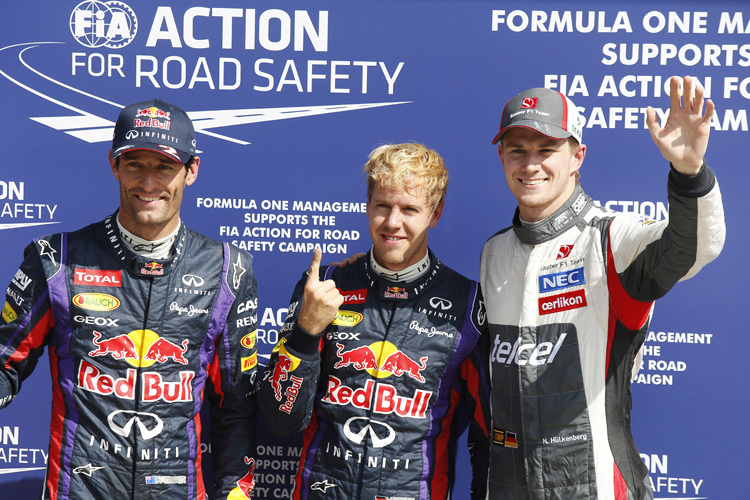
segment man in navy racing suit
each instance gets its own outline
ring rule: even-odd
[[[215,241],[186,228],[179,217],[183,191],[196,180],[199,165],[192,122],[181,108],[159,100],[131,104],[122,110],[115,127],[110,166],[120,185],[120,208],[115,214],[78,231],[41,236],[26,248],[24,261],[8,287],[0,330],[0,406],[10,404],[47,346],[53,386],[50,444],[43,498],[56,500],[167,499],[203,500],[207,497],[201,469],[201,409],[204,390],[211,404],[211,433],[216,499],[250,498],[255,440],[256,317],[257,289],[250,256],[235,247]]]
[[[459,404],[467,410],[470,421],[468,438],[474,472],[471,498],[485,498],[488,439],[488,384],[486,368],[486,319],[478,284],[449,269],[427,248],[428,229],[435,227],[442,213],[448,178],[441,156],[421,145],[411,143],[381,147],[373,151],[364,169],[368,176],[367,216],[373,246],[366,256],[347,267],[319,268],[321,253],[316,249],[308,275],[299,282],[293,294],[281,341],[275,348],[261,384],[261,406],[267,426],[282,437],[304,430],[304,445],[293,495],[294,499],[384,500],[389,499],[442,500],[450,497],[454,476],[456,426],[453,418]]]
[[[504,108],[500,130],[495,138],[508,186],[519,202],[512,226],[489,238],[482,251],[481,284],[487,303],[491,343],[490,360],[492,387],[492,441],[490,457],[489,498],[496,500],[553,499],[645,500],[653,498],[648,472],[636,449],[630,427],[630,380],[640,365],[640,350],[647,334],[655,300],[663,295],[678,281],[691,277],[720,253],[726,235],[721,197],[715,175],[704,160],[714,105],[686,76],[680,98],[680,78],[672,78],[670,115],[662,129],[653,108],[648,107],[647,122],[653,139],[671,166],[668,182],[669,221],[644,221],[597,206],[581,189],[577,175],[586,154],[578,112],[569,98],[551,89],[532,88],[513,97]]]

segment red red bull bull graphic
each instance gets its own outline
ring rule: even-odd
[[[245,464],[249,466],[249,472],[237,481],[237,487],[232,490],[228,495],[227,500],[251,500],[251,493],[255,486],[256,481],[254,475],[254,471],[256,464],[254,459],[246,457],[244,458]]]
[[[142,275],[146,275],[159,276],[163,275],[164,273],[163,265],[159,263],[155,262],[146,263],[142,268],[140,272]]]
[[[402,287],[392,286],[394,287],[388,287],[384,292],[384,298],[389,299],[398,299],[403,300],[408,299],[408,293],[406,289]]]
[[[169,358],[184,365],[188,363],[187,359],[183,355],[187,350],[188,340],[186,339],[182,342],[181,347],[163,338],[160,338],[150,346],[144,358],[146,360],[153,360],[162,363],[166,362]]]
[[[358,370],[363,370],[378,378],[384,378],[392,375],[398,377],[406,375],[424,384],[425,379],[421,373],[427,366],[428,356],[422,357],[417,361],[397,348],[391,342],[376,342],[370,345],[359,346],[346,351],[344,345],[336,343],[337,350],[336,354],[339,359],[334,365],[335,370],[350,366]]]
[[[279,358],[269,378],[270,383],[274,391],[275,396],[278,401],[281,401],[282,397],[282,391],[281,382],[288,380],[288,373],[292,365],[292,358],[283,354],[279,354]]]
[[[89,356],[95,357],[109,355],[117,359],[123,359],[133,366],[140,367],[148,367],[155,363],[165,363],[169,361],[176,362],[184,365],[188,364],[188,360],[185,356],[188,350],[188,339],[184,340],[180,343],[173,342],[151,330],[136,330],[109,338],[105,338],[101,332],[94,330],[92,341],[97,348],[89,352]]]
[[[136,350],[135,344],[128,334],[123,334],[107,339],[102,339],[102,334],[97,331],[93,331],[94,337],[93,342],[98,348],[89,352],[89,356],[95,357],[99,356],[110,355],[116,359],[130,358],[131,359],[139,359]]]

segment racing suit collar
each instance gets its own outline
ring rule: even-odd
[[[186,234],[184,222],[181,221],[178,234],[174,243],[174,251],[170,257],[166,259],[156,259],[140,256],[130,251],[123,242],[117,224],[117,216],[118,210],[115,213],[107,217],[104,221],[106,236],[110,244],[113,253],[120,261],[123,268],[135,275],[144,277],[161,276],[167,275],[182,257],[184,249]]]
[[[392,281],[380,276],[372,268],[370,264],[371,254],[372,250],[368,251],[364,258],[360,260],[365,267],[365,271],[374,288],[377,290],[381,300],[398,301],[404,301],[416,298],[432,281],[432,280],[443,267],[442,262],[438,260],[432,251],[428,247],[429,265],[428,270],[416,280],[409,282],[400,282]]]
[[[556,235],[581,222],[584,215],[593,205],[593,200],[584,193],[580,185],[576,185],[574,191],[566,202],[550,216],[536,223],[521,225],[520,212],[517,207],[513,220],[513,229],[515,234],[522,243],[533,245],[540,244],[550,240]]]

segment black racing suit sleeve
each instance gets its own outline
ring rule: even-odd
[[[238,255],[245,270],[235,294],[235,299],[228,314],[225,329],[218,339],[214,358],[209,369],[210,381],[207,385],[207,396],[210,403],[211,425],[210,437],[212,446],[215,498],[221,500],[226,499],[232,490],[238,487],[237,483],[247,475],[254,463],[249,461],[255,457],[256,449],[257,385],[257,355],[256,346],[257,324],[257,282],[252,266],[252,258],[246,253],[230,246],[230,262],[237,263]],[[230,276],[228,286],[233,289],[232,280]]]
[[[682,174],[671,168],[668,183],[669,219],[659,238],[645,246],[641,251],[632,246],[637,245],[638,235],[631,237],[633,241],[629,243],[620,237],[619,243],[623,247],[612,249],[618,255],[620,249],[637,252],[632,262],[619,272],[622,285],[631,297],[641,302],[650,302],[663,296],[680,280],[695,274],[700,268],[718,255],[723,245],[725,229],[721,199],[714,172],[704,163],[700,171],[692,176]],[[649,230],[647,225],[643,229],[644,234]]]
[[[463,363],[461,367],[462,403],[469,418],[467,440],[472,468],[471,495],[471,500],[480,500],[486,497],[487,480],[489,459],[491,423],[490,404],[490,382],[488,366],[489,352],[489,333],[484,303],[481,293],[477,285],[477,294],[470,315],[471,326],[479,332],[477,344]]]
[[[23,262],[6,289],[6,297],[0,321],[0,408],[7,406],[19,392],[23,382],[34,370],[47,342],[48,336],[54,325],[46,280],[38,254],[33,243],[26,247]]]
[[[259,396],[261,409],[266,426],[277,436],[284,438],[291,436],[305,429],[310,421],[320,380],[322,335],[312,335],[303,330],[297,323],[307,277],[306,272],[295,287],[290,303],[288,316],[281,330],[282,337],[274,349],[264,374]],[[321,269],[321,276],[324,276],[325,269]]]

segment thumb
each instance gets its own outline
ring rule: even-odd
[[[320,283],[319,274],[319,269],[322,256],[322,252],[319,248],[315,248],[313,252],[312,262],[311,263],[307,279],[307,283]]]

